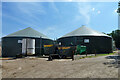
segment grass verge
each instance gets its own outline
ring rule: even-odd
[[[114,51],[113,53],[105,54],[96,54],[96,57],[95,55],[89,56],[80,57],[80,59],[88,58],[92,58],[101,56],[114,55],[115,53]]]

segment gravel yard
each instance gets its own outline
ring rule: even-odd
[[[26,58],[10,60],[3,60],[2,67],[2,77],[5,78],[118,78],[118,67],[116,63],[115,64],[115,59],[107,59],[106,56],[99,56],[101,57],[88,58],[76,60],[72,61],[71,59],[63,59],[59,60],[47,61],[47,58]],[[110,55],[108,56],[112,56],[114,55]]]

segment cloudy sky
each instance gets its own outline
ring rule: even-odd
[[[36,30],[46,35],[50,38],[55,39],[53,38],[58,38],[66,34],[67,33],[72,31],[82,26],[82,25],[86,25],[86,26],[98,31],[102,32],[109,33],[113,30],[117,29],[118,27],[118,16],[116,12],[117,6],[118,8],[118,3],[116,2],[3,2],[2,5],[2,36],[4,36],[19,30],[29,27],[31,27]]]

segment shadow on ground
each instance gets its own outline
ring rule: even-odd
[[[108,59],[112,59],[108,62],[104,62],[103,64],[109,66],[107,67],[111,67],[120,68],[120,56],[108,56],[104,58]]]

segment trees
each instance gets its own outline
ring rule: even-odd
[[[115,42],[116,47],[120,49],[120,30],[114,30],[116,31],[111,31],[113,32],[107,35],[111,36],[112,36],[112,37]]]

